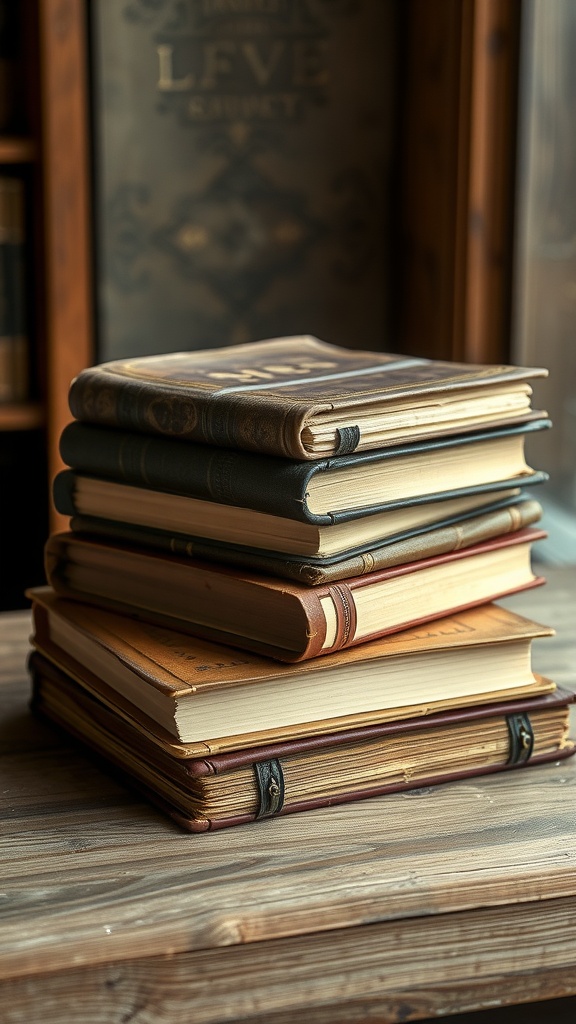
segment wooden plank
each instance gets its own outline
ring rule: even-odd
[[[194,1024],[218,1024],[227,1020],[247,1024],[291,1024],[300,1017],[308,1024],[340,1024],[369,1021],[384,1024],[450,1014],[463,1007],[495,1006],[561,995],[576,989],[574,950],[576,943],[576,919],[574,899],[516,905],[504,914],[489,910],[359,927],[326,933],[195,952],[82,967],[73,966],[64,974],[40,975],[32,979],[13,979],[0,984],[4,1024],[39,1021],[60,1024],[63,1005],[73,1004],[75,1018],[97,1024],[116,1024],[139,1018],[162,1024],[193,1019]],[[501,971],[504,956],[509,970]]]
[[[5,136],[0,139],[0,164],[11,164],[15,163],[20,164],[31,163],[38,159],[38,149],[35,140],[25,137],[13,137]]]
[[[37,429],[44,424],[44,410],[40,404],[27,402],[25,403],[12,403],[0,406],[0,431],[16,431]]]
[[[402,152],[399,184],[398,337],[402,350],[429,357],[481,362],[506,362],[509,358],[513,212],[520,3],[514,0],[409,0],[405,4],[406,54],[402,84],[401,136]]]
[[[462,162],[462,198],[458,223],[462,238],[456,248],[452,358],[475,362],[497,362],[508,361],[511,312],[515,152],[518,79],[520,7],[518,0],[474,0],[471,11],[472,28],[466,62],[470,72],[469,128],[467,160]]]

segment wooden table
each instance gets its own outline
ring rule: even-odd
[[[576,994],[576,758],[560,764],[401,794],[200,836],[187,835],[107,775],[80,749],[29,714],[25,660],[29,622],[26,612],[0,616],[0,703],[1,843],[0,1018],[4,1024],[69,1021],[110,1024],[249,1022],[253,1024],[327,1024],[400,1021]],[[549,585],[506,602],[511,606],[558,628],[557,638],[536,643],[535,665],[558,682],[576,687],[576,571],[551,572]]]

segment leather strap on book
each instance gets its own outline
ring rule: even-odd
[[[337,632],[333,645],[328,649],[337,650],[347,646],[354,639],[356,628],[356,609],[354,599],[349,587],[344,582],[330,584],[330,593],[336,610],[337,620]]]
[[[522,764],[528,761],[533,751],[534,739],[534,735],[528,714],[524,713],[519,713],[506,716],[509,733],[510,743],[510,751],[507,763],[511,765]]]
[[[257,814],[257,819],[270,817],[280,812],[284,802],[284,778],[280,762],[276,759],[273,759],[254,763],[254,768],[259,791],[259,808]]]
[[[340,456],[349,454],[355,451],[358,445],[360,438],[360,431],[358,426],[348,426],[336,430],[336,434],[338,442],[333,455]]]

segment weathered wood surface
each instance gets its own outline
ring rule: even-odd
[[[28,712],[29,685],[25,663],[29,623],[24,612],[0,616],[0,980],[1,1021],[66,1020],[164,1022],[203,1021],[289,1022],[298,1013],[307,1022],[415,1019],[465,1009],[576,993],[576,761],[377,799],[201,836],[189,836],[106,775],[84,752]],[[576,688],[576,571],[551,572],[549,585],[506,603],[557,628],[557,637],[536,644],[535,665],[558,682]],[[63,1005],[70,995],[80,1000],[68,1018]]]

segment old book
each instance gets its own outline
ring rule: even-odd
[[[292,666],[192,637],[176,631],[140,622],[135,618],[59,598],[47,587],[29,592],[33,602],[34,646],[101,700],[129,720],[147,736],[177,756],[197,756],[307,735],[325,733],[397,719],[416,717],[448,708],[520,697],[532,697],[550,690],[551,684],[531,671],[532,640],[554,634],[552,629],[491,604],[436,621],[430,625]]]
[[[159,537],[179,537],[175,546],[203,539],[224,547],[232,545],[257,551],[276,552],[291,556],[334,560],[348,554],[372,549],[376,544],[405,539],[423,530],[459,522],[474,514],[510,505],[521,496],[518,489],[507,489],[394,508],[364,516],[323,524],[304,522],[238,507],[172,494],[166,502],[162,493],[118,485],[110,487],[103,501],[101,481],[95,478],[79,477],[64,471],[54,479],[53,496],[57,509],[65,515],[99,524],[100,531],[110,535],[117,531],[109,524],[116,524],[118,534],[127,537],[131,529]],[[109,504],[114,495],[118,504]]]
[[[530,561],[532,544],[547,534],[540,530],[529,528],[469,548],[315,588],[226,566],[94,539],[70,532],[50,535],[45,548],[47,580],[58,593],[119,610],[128,610],[140,617],[288,661],[297,661],[323,655],[542,583],[543,579],[532,572]]]
[[[34,679],[32,707],[72,733],[115,768],[190,831],[201,832],[310,809],[511,769],[572,756],[576,748],[569,736],[569,707],[575,694],[559,689],[545,696],[477,706],[430,715],[426,720],[410,719],[320,736],[314,736],[224,753],[182,758],[158,747],[41,655],[33,654],[30,664]]]
[[[326,537],[326,547],[333,550],[337,539],[330,536],[337,532],[341,542],[353,526],[361,528],[352,539],[352,546],[345,551],[325,557],[314,557],[288,553],[286,549],[295,547],[289,535],[283,537],[279,525],[277,538],[267,540],[275,545],[275,550],[189,535],[182,528],[178,533],[114,520],[81,515],[71,517],[69,528],[73,531],[188,557],[220,562],[290,579],[312,586],[352,577],[469,547],[474,544],[517,531],[538,522],[542,515],[542,506],[528,495],[511,492],[514,496],[478,509],[476,516],[462,513],[439,525],[430,523],[387,538],[380,542],[357,543],[369,527],[376,526],[371,520],[386,520],[386,513],[369,517],[370,523],[361,519],[338,525],[318,528],[318,534]],[[254,540],[255,523],[251,530],[235,534],[239,541]],[[218,525],[215,517],[202,528],[216,538]],[[262,536],[256,536],[256,543],[262,543]],[[440,506],[453,504],[449,502],[438,502]]]
[[[0,175],[0,402],[15,402],[25,400],[29,394],[29,345],[26,321],[25,264],[24,248],[25,244],[24,183],[22,179]]]
[[[295,336],[201,351],[116,360],[85,369],[72,382],[68,399],[73,417],[88,422],[303,460],[375,449],[441,435],[452,435],[546,416],[531,409],[530,378],[547,375],[546,369],[463,364],[342,348],[308,336]]]
[[[236,507],[240,530],[250,527],[252,510],[287,519],[326,525],[398,507],[540,483],[547,475],[536,472],[525,463],[525,433],[550,427],[550,420],[539,420],[523,425],[403,445],[377,451],[308,462],[264,456],[129,432],[99,428],[74,422],[64,429],[59,446],[64,461],[76,472],[57,478],[54,493],[59,510],[67,514],[82,513],[132,521],[133,509],[143,517],[146,504],[157,521],[140,524],[164,528],[160,517],[181,507],[184,522],[187,508],[212,518],[211,507],[172,499],[172,495]],[[187,532],[204,534],[188,527]]]

